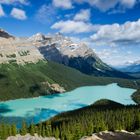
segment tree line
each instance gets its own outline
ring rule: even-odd
[[[11,135],[15,136],[18,132],[22,135],[29,133],[33,135],[36,133],[41,136],[46,137],[52,137],[59,138],[62,140],[77,140],[81,138],[82,136],[91,135],[92,133],[96,133],[102,131],[107,130],[111,131],[120,130],[134,131],[139,129],[140,127],[140,107],[137,105],[124,106],[118,105],[112,105],[104,106],[96,105],[92,105],[87,107],[73,111],[63,113],[47,121],[36,124],[38,125],[32,124],[29,126],[24,122],[22,123],[22,127],[19,129],[17,129],[15,124],[11,125],[4,124],[0,124],[0,139],[4,139]]]

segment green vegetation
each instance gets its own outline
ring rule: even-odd
[[[12,59],[8,61],[10,64],[15,63],[15,65],[17,61],[14,59]]]
[[[13,125],[4,124],[0,124],[0,140],[4,140],[5,139],[9,136],[15,136],[18,132],[16,127],[17,126],[13,124]]]
[[[106,130],[112,131],[119,130],[135,131],[139,129],[140,127],[140,110],[139,106],[125,106],[118,103],[112,102],[114,101],[106,100],[105,99],[99,101],[92,105],[81,109],[60,114],[46,122],[40,124],[36,126],[39,127],[39,125],[44,126],[46,129],[51,126],[51,131],[48,133],[52,136],[56,136],[56,135],[62,139],[71,140],[77,140],[86,135],[90,135],[93,133],[95,133]],[[46,134],[46,136],[50,136],[48,135]]]
[[[140,104],[140,89],[139,89],[132,95],[132,99],[138,104]]]
[[[57,138],[61,138],[61,140],[77,140],[86,135],[90,135],[93,133],[95,133],[106,130],[112,131],[119,130],[124,130],[136,132],[138,134],[139,134],[140,124],[140,107],[137,105],[133,105],[125,106],[115,102],[108,100],[103,100],[97,101],[95,104],[73,111],[66,112],[56,116],[53,118],[45,122],[40,123],[37,125],[31,124],[29,128],[24,121],[21,128],[18,132],[14,124],[11,126],[2,124],[0,126],[0,135],[2,139],[6,138],[10,135],[16,135],[14,134],[19,133],[22,135],[29,133],[33,135],[36,133],[44,137],[48,137],[53,136]]]
[[[100,105],[101,108],[112,107],[122,107],[123,105],[119,103],[109,100],[105,99],[102,99],[97,101],[92,105],[99,107]]]
[[[53,62],[41,61],[35,64],[18,65],[14,63],[8,64],[1,64],[0,67],[0,101],[12,99],[23,98],[33,97],[43,95],[47,95],[53,93],[55,93],[46,85],[42,83],[49,82],[50,84],[54,83],[58,83],[61,86],[65,88],[67,90],[71,90],[78,87],[82,86],[91,85],[103,85],[115,82],[120,84],[118,85],[126,87],[137,88],[140,84],[138,80],[136,85],[133,80],[122,79],[116,78],[98,77],[90,76],[83,74],[80,72],[74,69],[68,67],[61,64],[55,63]]]
[[[11,58],[16,58],[16,54],[12,54],[10,55],[6,55],[6,57]]]
[[[25,50],[27,51],[22,51],[18,52],[20,56],[25,56],[29,55],[29,50]]]
[[[136,136],[137,135],[140,135],[140,129],[139,129],[135,131]]]
[[[140,80],[140,72],[135,72],[137,73],[127,73],[127,74],[136,78],[139,78]]]

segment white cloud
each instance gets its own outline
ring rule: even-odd
[[[49,23],[50,23],[55,20],[56,13],[56,9],[53,9],[55,8],[51,5],[45,5],[45,4],[41,6],[37,12],[35,16],[36,19],[40,22],[44,24]]]
[[[90,47],[94,49],[95,49],[95,53],[105,62],[112,65],[120,65],[125,63],[126,61],[131,60],[138,60],[139,56],[140,48],[140,18],[139,20],[131,22],[129,21],[123,24],[118,24],[118,23],[107,25],[102,25],[98,26],[98,30],[95,32],[94,32],[92,36],[88,38],[88,37],[83,38],[71,37],[71,39],[77,42],[83,42],[87,44]],[[97,25],[93,25],[92,23],[91,31],[93,31],[93,28]],[[74,33],[74,28],[72,33]]]
[[[61,31],[59,32],[66,33],[85,33],[94,31],[98,29],[99,28],[98,25],[93,26],[91,23],[86,23],[82,21],[66,20],[68,21],[61,21],[57,22],[50,27],[53,29],[57,29]]]
[[[53,0],[53,5],[56,7],[67,9],[69,9],[73,8],[72,4],[72,0]]]
[[[75,0],[75,2],[81,3],[85,3],[84,2],[89,4],[94,7],[95,7],[104,12],[109,10],[115,8],[115,6],[121,7],[122,9],[126,9],[134,7],[135,5],[139,0]]]
[[[5,13],[2,6],[0,4],[0,17],[6,16],[5,15]]]
[[[104,0],[106,1],[100,0],[89,0],[88,2],[90,5],[95,7],[102,11],[106,11],[110,9],[111,8],[112,8],[116,5],[118,0]]]
[[[79,21],[89,21],[90,20],[91,12],[90,14],[90,9],[84,9],[82,10],[78,13],[75,15],[74,20]]]
[[[122,5],[127,8],[131,8],[136,4],[137,0],[122,0],[120,1],[121,5]]]
[[[26,20],[27,18],[25,11],[17,8],[13,8],[11,12],[11,16],[17,19],[22,20]]]
[[[96,51],[96,53],[101,59],[105,59],[112,55],[112,51],[107,49],[103,49],[102,51]]]
[[[99,42],[103,42],[107,44],[111,43],[127,45],[134,44],[132,45],[136,44],[140,44],[140,19],[137,21],[131,22],[127,22],[121,25],[116,23],[117,24],[107,25],[100,26],[100,28],[97,32],[97,33],[94,34],[90,37],[94,40],[93,41]]]
[[[102,59],[107,63],[113,65],[119,65],[124,63],[129,60],[132,60],[137,59],[138,55],[139,57],[140,45],[140,18],[139,20],[131,22],[130,21],[123,24],[117,24],[105,25],[101,25],[98,31],[91,36],[92,41],[91,41],[93,48],[94,46],[97,50],[96,54],[97,53],[101,59]],[[103,48],[108,48],[104,50],[103,49]],[[137,52],[134,51],[137,50]]]
[[[28,0],[0,0],[0,4],[17,4],[28,5],[29,4]]]

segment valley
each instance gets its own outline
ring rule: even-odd
[[[0,38],[0,51],[2,52],[0,55],[0,63],[15,63],[25,65],[23,64],[30,63],[35,63],[41,60],[47,59],[47,60],[56,62],[76,69],[86,74],[96,76],[114,77],[121,78],[134,78],[130,76],[111,67],[106,64],[95,54],[93,50],[83,43],[74,43],[70,38],[66,37],[59,33],[52,35],[47,36],[40,33],[38,33],[30,37],[22,37],[22,38],[12,36],[5,31],[4,30],[0,30],[1,37]],[[3,36],[6,34],[8,38]]]
[[[140,0],[0,0],[0,140],[140,140],[140,13]]]
[[[20,127],[22,123],[25,119],[28,124],[32,123],[36,124],[49,119],[63,112],[64,112],[81,108],[88,106],[92,104],[98,100],[105,99],[109,99],[124,105],[135,104],[135,103],[131,98],[131,96],[136,90],[128,88],[122,88],[120,87],[116,84],[108,84],[110,85],[100,86],[91,86],[81,87],[71,91],[65,93],[49,95],[47,96],[40,96],[35,98],[23,99],[12,100],[0,103],[0,109],[1,117],[0,122],[4,121],[7,123],[11,124],[13,123]],[[23,108],[22,110],[21,112],[21,108]]]
[[[19,133],[22,135],[29,133],[33,136],[35,132],[40,136],[46,136],[71,140],[77,140],[81,138],[85,135],[90,135],[93,133],[106,130],[111,131],[124,129],[130,131],[136,131],[139,126],[135,125],[132,127],[126,125],[126,120],[130,119],[130,124],[139,122],[139,107],[135,103],[140,104],[139,92],[140,86],[140,82],[139,78],[117,70],[111,67],[105,63],[97,56],[93,50],[83,43],[74,43],[70,38],[66,37],[59,33],[52,35],[45,35],[38,33],[30,37],[15,37],[3,30],[0,30],[0,136],[4,139],[11,135],[15,135]],[[121,119],[124,119],[125,124],[122,124],[118,118],[118,125],[113,124],[112,128],[108,119],[103,116],[110,116],[111,121],[114,121],[112,113],[113,112],[117,118],[117,114],[122,114]],[[89,119],[89,122],[85,121],[83,126],[83,121],[85,117]],[[137,120],[131,120],[131,119],[128,114],[130,114]],[[91,125],[93,120],[95,126]],[[74,124],[75,129],[71,130]],[[90,115],[95,117],[88,118]],[[137,116],[134,112],[134,109],[137,113]],[[84,124],[86,129],[83,129]],[[65,132],[66,127],[68,131]]]
[[[48,61],[41,61],[35,64],[30,63],[25,65],[9,64],[1,64],[0,67],[0,99],[1,101],[20,98],[36,97],[37,96],[48,95],[56,92],[48,85],[51,84],[57,84],[64,88],[67,91],[74,89],[81,86],[98,85],[104,85],[112,83],[118,83],[120,86],[125,87],[135,88],[135,89],[139,88],[140,82],[139,80],[134,80],[114,78],[104,77],[98,77],[86,75],[76,70],[60,64],[54,62]],[[137,84],[135,84],[135,81],[137,81]]]
[[[115,133],[116,130],[121,133],[123,129],[132,132],[137,133],[137,135],[135,134],[131,135],[128,133],[122,133],[122,138],[135,138],[139,139],[139,136],[137,136],[139,133],[140,111],[140,110],[139,106],[135,105],[129,105],[125,106],[119,103],[109,100],[103,99],[105,100],[100,100],[89,106],[76,110],[62,113],[54,117],[47,121],[42,122],[36,125],[32,123],[28,128],[25,122],[23,122],[22,126],[19,132],[22,136],[26,135],[28,133],[33,136],[34,134],[35,133],[42,137],[50,139],[53,137],[62,139],[73,140],[78,140],[84,137],[85,136],[89,136],[96,133],[100,137],[99,132],[104,131],[111,131]],[[14,137],[17,133],[17,128],[13,125],[9,128],[9,125],[5,125],[1,124],[0,127],[2,131],[0,131],[0,135],[4,138],[10,135],[8,130],[12,130],[12,134]],[[112,137],[108,135],[109,139],[110,138]],[[106,135],[102,135],[103,137]],[[30,138],[29,135],[28,138]],[[21,138],[20,136],[19,139]]]
[[[5,31],[1,29],[0,32],[0,48],[1,52],[0,61],[0,86],[1,94],[0,99],[1,101],[5,100],[21,98],[33,97],[51,94],[52,93],[71,90],[81,86],[92,85],[103,85],[113,83],[118,83],[120,86],[133,88],[138,89],[140,82],[133,77],[121,72],[117,71],[101,61],[99,57],[94,53],[92,49],[88,48],[84,43],[77,44],[72,42],[70,38],[66,37],[59,33],[54,35],[47,36],[40,33],[38,33],[30,37],[19,37],[15,37],[11,35]],[[53,84],[55,87],[50,86]],[[58,87],[56,91],[54,89]]]

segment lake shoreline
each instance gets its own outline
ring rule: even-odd
[[[99,87],[100,85],[100,87],[109,85],[114,84],[115,84],[123,88],[129,89],[133,89],[136,90],[135,92],[134,90],[134,93],[138,90],[137,89],[123,86],[121,86],[117,83],[111,83],[109,84],[99,85],[95,85],[83,86],[75,88],[71,90],[68,90],[64,92],[56,93],[52,93],[47,95],[39,96],[34,96],[36,97],[32,96],[34,97],[20,98],[14,99],[2,101],[0,101],[0,104],[3,103],[10,101],[20,100],[29,99],[36,99],[36,98],[48,96],[60,94],[67,94],[67,92],[70,92],[79,88],[90,87],[94,86]],[[132,94],[133,96],[133,93]],[[134,102],[135,102],[135,101],[134,100]]]
[[[91,105],[92,104],[96,101],[102,99],[108,99],[125,105],[134,104],[135,104],[131,98],[131,96],[135,90],[133,89],[120,87],[117,83],[113,83],[105,86],[101,85],[95,86],[87,86],[78,88],[69,92],[62,93],[36,97],[32,98],[20,99],[12,100],[0,103],[1,108],[4,112],[0,115],[5,118],[18,118],[22,118],[26,119],[31,122],[38,123],[41,121],[47,120],[51,118],[60,113],[74,110]]]

